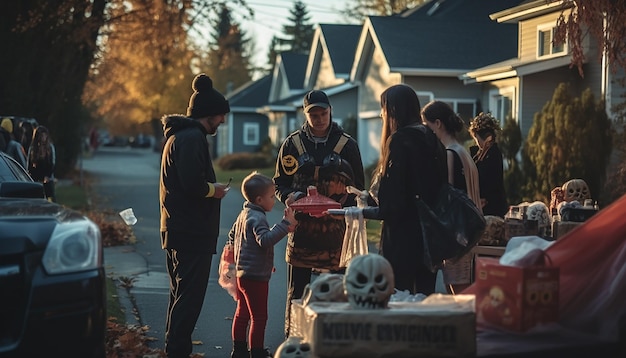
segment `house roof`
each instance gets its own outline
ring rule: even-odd
[[[489,18],[489,14],[519,4],[522,0],[441,0],[431,2],[404,13],[400,16],[385,17],[381,16],[370,16],[366,21],[359,45],[359,51],[364,51],[366,47],[364,43],[368,37],[368,30],[376,46],[380,47],[392,72],[433,74],[446,75],[441,70],[451,70],[448,76],[456,76],[469,70],[516,56],[517,52],[517,26],[499,24]],[[354,64],[359,64],[361,55],[357,54]]]
[[[523,61],[518,58],[515,58],[496,63],[466,73],[458,77],[466,84],[490,81],[513,77],[519,77],[541,72],[560,67],[569,66],[571,61],[569,56],[565,55],[545,60],[531,60]]]
[[[320,29],[336,75],[344,74],[349,76],[360,34],[362,29],[362,25],[336,24],[320,24]]]
[[[238,88],[233,92],[227,96],[230,105],[232,109],[244,107],[255,108],[263,105],[267,103],[272,79],[272,77],[269,73],[260,79],[253,81],[251,81]]]
[[[526,0],[517,6],[511,7],[497,12],[490,15],[490,18],[500,23],[513,23],[530,18],[536,17],[553,12],[559,9],[567,9],[575,5],[570,1],[551,1],[549,2],[545,0]]]
[[[305,74],[306,64],[307,66],[308,55],[291,52],[284,52],[280,54],[282,59],[282,66],[284,66],[285,75],[287,76],[288,84],[290,89],[302,89],[303,87]]]

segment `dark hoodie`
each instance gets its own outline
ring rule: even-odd
[[[160,210],[161,214],[160,227],[163,249],[169,248],[184,251],[194,250],[200,252],[215,254],[220,222],[220,199],[205,196],[209,193],[208,183],[216,183],[216,177],[212,164],[205,128],[198,121],[179,115],[169,115],[162,118],[163,127],[166,140],[161,160],[160,187]]]

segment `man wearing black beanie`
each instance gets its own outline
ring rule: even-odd
[[[221,199],[226,195],[229,189],[227,184],[217,183],[209,150],[207,135],[215,135],[220,124],[224,123],[226,114],[230,112],[229,104],[223,95],[213,88],[212,80],[206,74],[198,74],[192,82],[193,93],[190,98],[186,116],[179,114],[162,116],[163,129],[166,140],[161,158],[160,181],[160,228],[162,247],[166,252],[166,263],[170,281],[170,294],[166,320],[165,349],[168,358],[188,357],[192,352],[192,333],[200,313],[207,289],[212,258],[215,253],[219,231]]]

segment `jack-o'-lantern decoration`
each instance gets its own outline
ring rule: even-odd
[[[394,291],[395,283],[393,271],[390,263],[383,256],[371,253],[354,257],[348,264],[344,278],[344,286],[345,292],[351,307],[357,309],[382,309],[387,308],[390,298]]]
[[[581,203],[583,203],[585,199],[590,199],[591,197],[590,191],[588,186],[586,182],[582,179],[571,179],[563,184],[562,188],[564,201],[569,202],[576,200]]]
[[[344,291],[343,282],[343,275],[334,273],[322,273],[312,282],[306,285],[303,295],[303,303],[305,306],[312,302],[346,302],[347,298]]]
[[[311,347],[309,343],[304,341],[299,337],[292,336],[287,338],[278,348],[274,354],[274,358],[304,358],[311,357]]]

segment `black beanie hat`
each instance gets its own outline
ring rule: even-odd
[[[192,88],[194,92],[190,98],[187,110],[187,116],[195,119],[222,114],[225,114],[230,112],[229,104],[223,95],[213,88],[213,83],[210,77],[203,73],[197,75],[192,82]]]

